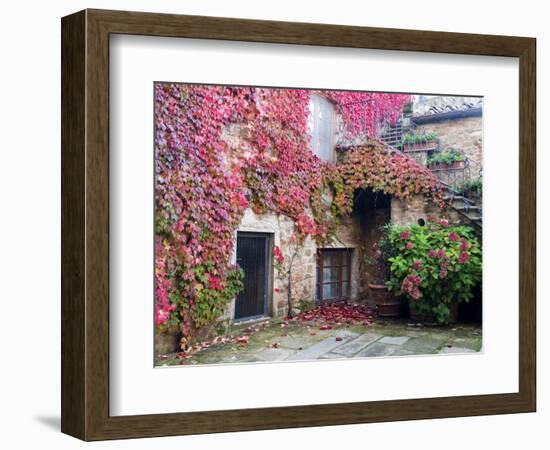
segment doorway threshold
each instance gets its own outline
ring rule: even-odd
[[[273,319],[272,318],[272,317],[264,315],[258,315],[260,316],[255,316],[247,317],[236,319],[233,320],[233,324],[238,325],[240,325],[250,323],[254,323],[269,320]]]

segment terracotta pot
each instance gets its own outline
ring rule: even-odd
[[[442,170],[448,170],[452,168],[452,165],[450,165],[443,163],[436,163],[432,164],[428,167],[432,170],[437,170],[435,171]]]
[[[428,141],[428,142],[424,144],[424,149],[427,150],[431,151],[432,150],[436,150],[438,145],[436,141]]]
[[[414,300],[409,300],[409,313],[410,319],[416,322],[425,323],[435,323],[436,321],[433,314],[420,312],[414,308]],[[458,303],[451,303],[449,308],[450,308],[449,324],[453,324],[457,322],[458,318]]]
[[[401,302],[400,298],[396,297],[392,292],[388,291],[385,285],[374,284],[368,283],[371,298],[377,306],[379,316],[384,317],[399,317],[401,314]]]
[[[437,147],[437,142],[435,141],[426,141],[428,142],[407,143],[403,144],[403,149],[405,152],[418,151],[431,151],[436,149]]]
[[[456,161],[452,163],[452,168],[456,169],[460,169],[464,167],[464,161]]]
[[[433,163],[428,167],[432,170],[449,170],[460,169],[464,168],[464,161],[454,161],[454,162],[450,164],[440,163]]]

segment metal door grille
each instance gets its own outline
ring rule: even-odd
[[[235,319],[247,318],[265,315],[267,313],[268,271],[269,263],[268,259],[269,249],[269,235],[238,233],[237,242],[237,264],[244,270],[243,289],[239,294],[236,300],[235,307]]]

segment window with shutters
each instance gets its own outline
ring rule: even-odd
[[[321,159],[327,161],[335,161],[334,143],[335,137],[335,114],[334,107],[331,101],[320,95],[312,95],[312,144],[314,153]]]

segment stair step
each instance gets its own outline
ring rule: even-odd
[[[443,198],[447,201],[452,200],[467,200],[466,198],[458,194],[447,193]]]
[[[477,212],[481,213],[481,208],[477,206],[466,205],[464,206],[455,206],[454,209],[458,210],[456,211],[469,212],[473,212],[471,213]]]
[[[460,196],[456,195],[458,196],[446,196],[445,195],[444,200],[450,203],[457,203],[459,202],[471,207],[477,206],[474,201],[471,200],[467,198]]]

